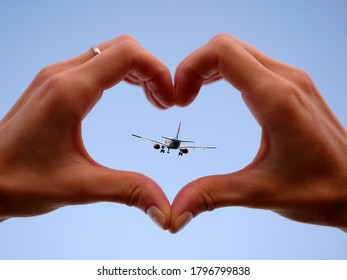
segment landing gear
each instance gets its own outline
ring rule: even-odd
[[[180,151],[178,154],[178,156],[183,156],[183,153]]]
[[[165,146],[162,146],[160,152],[161,153],[165,153]]]

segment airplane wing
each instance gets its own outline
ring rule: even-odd
[[[189,150],[189,149],[193,150],[198,149],[204,149],[202,150],[209,149],[214,149],[218,147],[212,146],[180,146],[179,149],[185,149]]]
[[[167,147],[168,146],[164,143],[150,139],[134,134],[130,134],[133,136],[141,139],[144,140],[157,144],[159,144],[159,145]]]

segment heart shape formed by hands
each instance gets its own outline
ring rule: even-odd
[[[147,213],[158,225],[175,233],[201,212],[231,205],[270,209],[294,220],[342,227],[347,227],[346,216],[346,199],[344,189],[336,187],[346,183],[346,132],[325,103],[309,77],[302,71],[271,59],[254,48],[227,34],[220,34],[190,55],[180,63],[175,73],[174,86],[168,68],[131,37],[122,36],[99,45],[101,53],[89,51],[75,58],[44,68],[0,123],[1,138],[0,143],[0,220],[16,216],[30,216],[46,213],[66,205],[91,203],[101,201],[110,201],[138,207]],[[240,91],[245,102],[262,128],[262,139],[257,157],[245,168],[234,173],[204,177],[187,184],[178,194],[171,205],[159,185],[146,176],[134,172],[113,170],[96,163],[87,153],[81,137],[81,122],[102,95],[103,91],[124,80],[133,84],[142,86],[149,101],[158,108],[165,109],[174,105],[187,106],[195,99],[202,85],[223,78]]]

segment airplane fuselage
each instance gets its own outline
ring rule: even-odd
[[[165,143],[169,149],[178,149],[180,146],[181,145],[181,141],[178,140],[174,138],[170,139],[165,139]]]
[[[188,153],[190,148],[191,149],[208,149],[215,148],[217,147],[196,146],[181,146],[181,143],[192,143],[195,141],[180,140],[179,138],[179,134],[181,125],[180,121],[176,137],[167,137],[163,136],[161,137],[165,139],[164,142],[154,140],[137,135],[136,134],[132,134],[132,136],[145,140],[149,141],[153,143],[153,148],[157,150],[160,150],[160,153],[165,153],[165,149],[167,149],[167,153],[170,153],[170,149],[174,149],[175,150],[179,149],[179,151],[178,155],[181,156]]]

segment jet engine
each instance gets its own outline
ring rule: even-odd
[[[155,148],[153,149],[160,149],[160,145],[157,143],[156,144],[155,143],[153,147]]]
[[[183,156],[181,155],[186,154],[188,153],[188,149],[179,149],[179,156]]]

